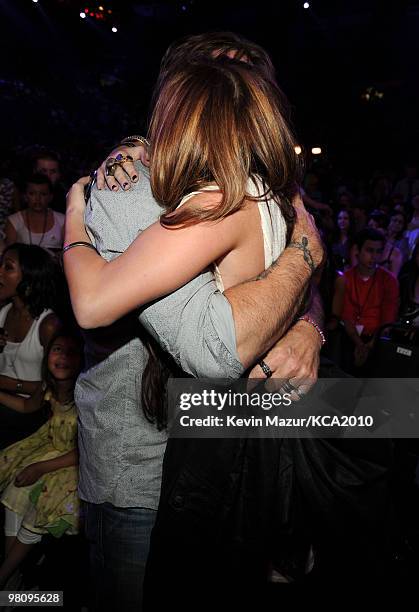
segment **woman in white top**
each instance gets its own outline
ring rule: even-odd
[[[7,247],[2,256],[0,268],[0,303],[9,302],[0,309],[0,389],[15,394],[23,395],[27,397],[34,393],[42,379],[41,368],[44,352],[50,340],[59,328],[59,321],[51,309],[56,298],[54,265],[49,254],[39,247],[17,243]],[[39,426],[39,415],[18,413],[0,404],[0,449],[28,435]]]
[[[60,252],[62,247],[65,216],[49,208],[53,196],[52,187],[48,177],[42,174],[36,174],[27,179],[23,195],[27,208],[8,217],[5,228],[5,241],[7,245],[19,242],[30,245],[37,245],[47,250],[52,254]]]

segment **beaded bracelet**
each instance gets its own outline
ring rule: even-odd
[[[325,335],[323,331],[320,327],[312,318],[307,315],[305,315],[298,318],[297,321],[304,321],[312,325],[316,330],[320,336],[322,345],[326,344],[326,339]]]

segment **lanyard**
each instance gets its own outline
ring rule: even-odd
[[[366,305],[371,292],[376,280],[376,271],[374,274],[373,279],[370,285],[365,299],[362,305],[360,302],[360,299],[358,291],[357,273],[355,270],[354,286],[356,297],[357,315],[356,320],[358,323],[361,319],[363,311]]]

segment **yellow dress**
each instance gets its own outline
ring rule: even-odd
[[[24,517],[21,525],[34,532],[43,534],[48,533],[60,538],[64,533],[73,534],[78,533],[79,515],[79,499],[77,494],[78,480],[78,466],[70,466],[45,474],[35,484],[17,488],[14,484],[15,476],[27,466],[36,462],[56,458],[75,448],[77,440],[77,414],[74,402],[60,405],[48,390],[44,398],[51,403],[52,415],[48,421],[32,435],[8,447],[0,452],[0,491],[3,491],[0,501],[7,508]]]

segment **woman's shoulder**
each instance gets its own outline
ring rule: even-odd
[[[7,314],[12,306],[12,302],[9,303],[5,305],[0,308],[0,325],[3,326],[4,326],[6,320]]]
[[[55,221],[61,226],[63,226],[65,221],[65,215],[52,209],[50,209],[53,215]]]
[[[23,211],[17,211],[7,217],[8,221],[17,229],[17,228],[22,226],[24,223],[22,212]]]
[[[61,326],[61,321],[53,311],[49,309],[40,314],[39,321],[39,338],[42,346],[46,347],[52,338],[59,330]]]
[[[192,191],[183,197],[177,207],[177,209],[181,207],[184,208],[204,209],[209,208],[213,208],[220,204],[222,199],[222,193],[217,185],[209,185],[198,191]]]

